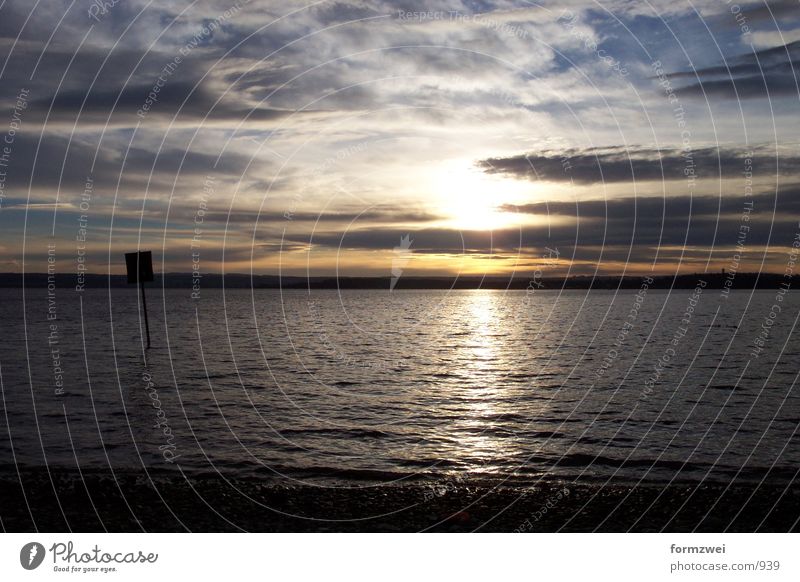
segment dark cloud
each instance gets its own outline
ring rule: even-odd
[[[730,249],[741,241],[748,258],[760,257],[764,246],[790,247],[797,231],[800,212],[800,185],[772,193],[759,194],[747,199],[743,197],[708,197],[628,198],[570,203],[543,203],[502,207],[505,211],[549,216],[553,220],[540,226],[498,230],[492,232],[459,230],[444,228],[360,228],[341,233],[321,231],[312,235],[286,235],[291,243],[347,250],[392,250],[402,237],[410,235],[413,242],[409,251],[420,254],[479,254],[528,255],[550,245],[580,260],[603,253],[605,261],[630,257],[638,262],[661,252],[678,257],[684,248],[690,256],[707,256],[714,252],[730,255]],[[752,211],[746,212],[748,199],[753,201]],[[724,251],[713,251],[711,247],[723,247]]]
[[[798,18],[798,6],[796,0],[784,0],[770,1],[762,0],[751,4],[743,5],[740,13],[745,22],[774,22],[778,21],[780,17],[786,16]],[[730,16],[727,12],[724,17],[729,18]]]
[[[378,11],[375,7],[365,5],[364,3],[357,4],[345,2],[337,2],[333,1],[311,7],[311,12],[315,18],[320,24],[329,25],[338,23],[354,21],[381,15],[386,13]]]
[[[188,52],[181,53],[182,46],[169,50],[157,47],[136,48],[127,42],[113,49],[88,43],[78,48],[73,38],[71,42],[54,43],[45,50],[41,43],[29,41],[8,45],[8,61],[0,88],[0,102],[10,102],[23,87],[30,91],[31,106],[26,119],[27,124],[78,124],[82,131],[106,125],[132,127],[138,123],[193,122],[206,118],[210,122],[273,122],[295,112],[296,104],[285,110],[264,104],[228,81],[236,70],[247,67],[244,63],[219,65],[218,61],[225,53],[220,47],[199,45]],[[148,104],[147,99],[158,83],[156,99]],[[142,116],[136,113],[149,105],[149,109]]]
[[[57,19],[49,22],[45,19],[36,17],[36,4],[30,4],[10,2],[1,2],[0,7],[0,39],[6,39],[16,42],[20,40],[41,40],[48,37]]]
[[[572,202],[555,201],[518,205],[504,205],[500,207],[502,211],[556,217],[568,217],[595,222],[599,220],[612,222],[636,220],[640,225],[649,226],[661,225],[666,221],[684,224],[691,220],[726,220],[732,217],[740,218],[746,200],[742,197],[684,196],[663,197],[629,197],[604,200],[592,200]],[[795,222],[800,213],[800,187],[779,190],[777,197],[774,193],[762,193],[747,198],[752,202],[755,215],[768,220],[782,222],[788,220]],[[773,207],[776,207],[776,215],[772,217]]]
[[[715,97],[728,98],[738,98],[742,99],[784,95],[799,95],[797,81],[787,75],[767,75],[763,77],[755,76],[739,77],[735,79],[704,81],[678,90],[680,94],[688,96],[715,98]]]
[[[14,164],[7,178],[7,188],[25,191],[30,181],[36,189],[60,189],[75,193],[83,190],[87,175],[91,176],[98,191],[112,191],[119,187],[124,196],[133,195],[136,199],[149,187],[171,184],[178,179],[178,187],[188,180],[191,187],[200,189],[203,178],[208,175],[236,180],[244,178],[251,157],[228,149],[218,160],[215,154],[172,144],[167,145],[160,151],[156,148],[148,148],[143,141],[122,151],[126,155],[120,155],[117,143],[107,138],[105,145],[100,145],[96,140],[90,141],[51,134],[41,141],[34,135],[20,135],[14,142]],[[267,162],[259,161],[260,171],[268,171],[270,167]]]
[[[573,181],[582,184],[638,181],[687,180],[687,171],[693,171],[697,178],[737,177],[742,175],[748,152],[742,148],[707,147],[685,152],[679,149],[655,149],[644,147],[632,147],[573,149],[558,152],[531,153],[502,158],[491,158],[478,161],[477,165],[487,173],[507,175],[521,179],[563,182]],[[800,156],[783,155],[778,158],[773,151],[771,155],[766,148],[758,148],[752,157],[752,171],[757,177],[775,176],[778,169],[782,175],[800,175]]]
[[[133,127],[139,123],[171,121],[178,123],[185,121],[212,123],[221,121],[236,122],[247,120],[255,122],[274,121],[290,115],[292,111],[274,109],[257,106],[248,106],[233,98],[221,99],[205,85],[189,82],[172,81],[166,83],[152,99],[153,84],[129,86],[117,91],[97,90],[88,92],[84,89],[65,92],[32,101],[29,122],[81,124],[83,128],[93,125],[104,125]]]
[[[293,212],[290,221],[283,212],[232,209],[234,210],[211,208],[204,215],[204,222],[270,225],[271,229],[275,223],[290,226],[302,222],[307,228],[309,223],[317,223],[326,225],[335,224],[339,225],[343,228],[352,223],[361,224],[392,224],[413,223],[418,224],[442,220],[441,216],[425,212],[412,212],[405,208],[397,207],[385,207],[362,212]],[[196,206],[186,205],[172,205],[171,212],[175,217],[182,213],[188,216],[193,216],[196,211]]]
[[[672,79],[691,79],[696,82],[675,89],[678,94],[688,96],[703,96],[711,98],[736,98],[743,99],[787,95],[800,96],[800,40],[783,46],[768,48],[731,58],[729,63],[700,69],[695,71],[679,71],[666,75]]]

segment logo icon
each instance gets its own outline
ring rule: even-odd
[[[393,254],[391,272],[390,292],[394,289],[399,279],[403,272],[403,269],[410,259],[412,255],[410,248],[413,243],[408,233],[400,238],[400,245],[393,248]]]
[[[20,562],[23,568],[27,570],[33,570],[40,566],[45,557],[45,549],[42,544],[35,542],[30,542],[23,546],[20,552]]]

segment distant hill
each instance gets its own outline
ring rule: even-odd
[[[528,276],[518,275],[512,279],[505,277],[403,277],[396,281],[395,289],[511,289],[522,290],[530,287],[539,290],[576,289],[638,289],[642,284],[643,276],[604,276],[598,277],[582,276],[541,278],[534,281]],[[391,277],[279,277],[275,275],[254,275],[234,273],[225,275],[215,274],[202,274],[200,285],[203,289],[216,288],[237,289],[296,289],[301,288],[324,289],[370,289],[389,290]],[[653,289],[677,288],[681,289],[694,288],[700,278],[707,282],[709,288],[722,288],[727,277],[721,273],[698,273],[673,276],[655,276],[649,287]],[[738,273],[733,280],[733,289],[776,289],[779,285],[788,281],[783,275],[768,273]],[[21,288],[39,288],[48,286],[48,276],[44,273],[0,273],[0,288]],[[85,279],[85,288],[120,288],[129,287],[125,275],[86,274]],[[190,289],[193,285],[192,273],[155,274],[155,281],[147,286]],[[75,274],[57,273],[55,277],[57,287],[69,289],[75,286],[78,278]]]
[[[280,288],[281,277],[270,275],[254,275],[233,273],[224,275],[216,274],[202,274],[200,279],[202,288]],[[48,283],[48,275],[44,273],[10,273],[0,273],[0,288],[16,288],[24,286],[32,288],[41,287],[46,287]],[[127,283],[126,275],[86,274],[84,278],[84,288],[117,288],[134,287]],[[163,274],[157,273],[154,277],[154,283],[147,283],[148,287],[184,288],[188,289],[193,287],[193,277],[191,273],[169,273]],[[77,282],[77,275],[73,273],[56,273],[55,277],[57,288],[73,288]],[[296,285],[307,280],[301,277],[283,277],[284,289],[289,285]]]

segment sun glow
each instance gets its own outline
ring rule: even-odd
[[[437,174],[434,189],[440,201],[440,209],[446,217],[446,226],[463,230],[495,230],[520,226],[524,222],[529,222],[530,217],[526,217],[511,211],[505,211],[501,208],[503,204],[515,204],[530,198],[531,187],[516,181],[488,175],[473,166],[470,161],[459,160],[443,164]]]

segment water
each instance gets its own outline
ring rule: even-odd
[[[439,478],[530,484],[540,479],[645,481],[780,482],[792,479],[800,466],[797,333],[793,333],[800,301],[795,291],[776,301],[776,291],[734,292],[727,298],[708,288],[692,303],[693,290],[646,291],[637,302],[637,291],[502,292],[494,291],[349,291],[203,290],[199,301],[191,301],[189,290],[147,290],[153,348],[143,353],[136,291],[124,289],[75,291],[58,288],[52,306],[56,319],[49,322],[46,290],[0,290],[2,400],[0,462],[6,470],[46,465],[65,469],[179,471],[198,476],[216,474],[345,486]],[[753,356],[753,341],[778,304],[761,356]],[[63,395],[55,382],[61,368]],[[657,373],[656,362],[669,360]]]

